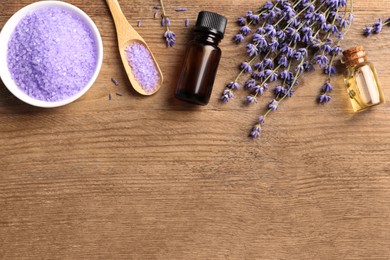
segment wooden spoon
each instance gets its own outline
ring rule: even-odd
[[[163,76],[161,71],[154,56],[145,41],[129,23],[123,13],[117,0],[106,0],[108,6],[111,12],[116,28],[117,32],[118,44],[119,49],[121,58],[125,69],[131,84],[135,90],[139,93],[143,95],[151,95],[157,92],[161,87],[163,80]],[[157,70],[159,74],[160,80],[157,84],[155,91],[151,93],[147,93],[142,87],[138,81],[136,80],[131,67],[128,62],[125,51],[128,46],[135,42],[137,42],[144,45],[148,50],[152,57]]]

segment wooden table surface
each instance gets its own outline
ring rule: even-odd
[[[124,12],[134,26],[139,18],[144,21],[139,31],[152,48],[165,76],[164,86],[157,95],[145,98],[136,94],[127,82],[117,51],[115,29],[105,2],[100,0],[70,0],[93,18],[101,32],[105,47],[103,68],[95,85],[83,98],[66,107],[48,110],[31,107],[19,101],[0,83],[0,258],[5,259],[390,259],[390,104],[359,114],[353,114],[340,75],[335,78],[336,89],[331,103],[321,107],[314,102],[323,78],[318,72],[306,75],[294,97],[283,104],[280,109],[268,119],[261,140],[253,141],[246,136],[268,98],[261,101],[261,105],[247,108],[239,98],[226,106],[217,101],[225,85],[237,72],[237,66],[245,57],[242,48],[232,44],[231,38],[236,31],[235,18],[254,6],[259,6],[265,1],[245,0],[166,0],[177,37],[177,46],[166,49],[161,38],[162,29],[154,18],[152,8],[158,1],[120,1]],[[175,100],[173,94],[190,29],[184,27],[184,19],[188,17],[193,25],[199,10],[211,10],[227,15],[230,20],[226,37],[221,45],[223,55],[210,104],[206,107],[194,107]],[[390,17],[390,2],[386,0],[371,1],[355,0],[356,20],[343,48],[363,44],[377,68],[386,97],[390,101],[390,26],[379,36],[368,38],[361,37],[362,28],[376,19]],[[3,1],[0,6],[0,29],[13,13],[33,0]],[[123,92],[123,96],[108,100],[108,92]],[[117,88],[109,81],[114,75],[121,83]],[[173,8],[188,7],[188,12],[174,13]]]

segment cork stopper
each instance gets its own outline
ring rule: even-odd
[[[345,58],[345,63],[347,67],[355,66],[356,65],[360,63],[365,62],[367,61],[366,52],[363,46],[358,46],[351,48],[343,52],[343,54]]]

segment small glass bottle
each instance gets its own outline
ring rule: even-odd
[[[376,71],[372,63],[368,62],[364,48],[361,45],[347,50],[343,52],[345,59],[344,61],[347,68],[345,76],[345,82],[347,85],[347,89],[352,105],[354,111],[356,112],[361,111],[373,106],[385,103],[385,99],[377,75]]]
[[[188,44],[183,65],[175,92],[175,97],[181,100],[201,105],[207,105],[209,101],[221,56],[221,51],[218,45],[224,36],[227,23],[227,19],[219,14],[210,12],[203,11],[199,13],[194,31],[194,39]]]

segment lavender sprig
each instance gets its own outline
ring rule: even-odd
[[[373,34],[379,34],[382,30],[384,26],[389,25],[390,27],[390,17],[384,21],[380,18],[371,26],[367,26],[363,31],[363,33],[365,36],[369,36]]]
[[[251,40],[246,46],[246,51],[250,58],[241,64],[238,76],[226,86],[221,98],[223,102],[228,102],[234,96],[234,92],[240,88],[240,78],[249,75],[243,88],[251,93],[245,97],[246,102],[250,104],[259,103],[258,97],[263,95],[266,90],[275,82],[281,80],[281,84],[277,83],[273,90],[275,98],[268,102],[266,112],[251,130],[250,135],[255,138],[259,137],[266,118],[270,113],[277,110],[285,99],[292,96],[301,76],[306,72],[313,70],[316,63],[326,75],[326,83],[322,86],[319,101],[325,103],[330,101],[330,94],[333,89],[331,85],[331,76],[337,73],[334,63],[341,52],[340,43],[353,20],[353,15],[347,15],[347,0],[297,0],[293,2],[286,0],[277,0],[268,2],[256,12],[248,11],[245,17],[240,17],[237,22],[241,26],[239,33],[234,36],[235,42],[239,43],[244,41],[246,37],[252,36]],[[351,0],[351,13],[353,8],[352,4],[353,0]]]
[[[173,47],[176,42],[176,36],[174,32],[170,30],[171,22],[169,18],[166,14],[164,5],[163,0],[160,0],[161,10],[162,8],[161,21],[161,26],[165,26],[166,30],[163,35],[163,36],[165,39],[167,47]]]

